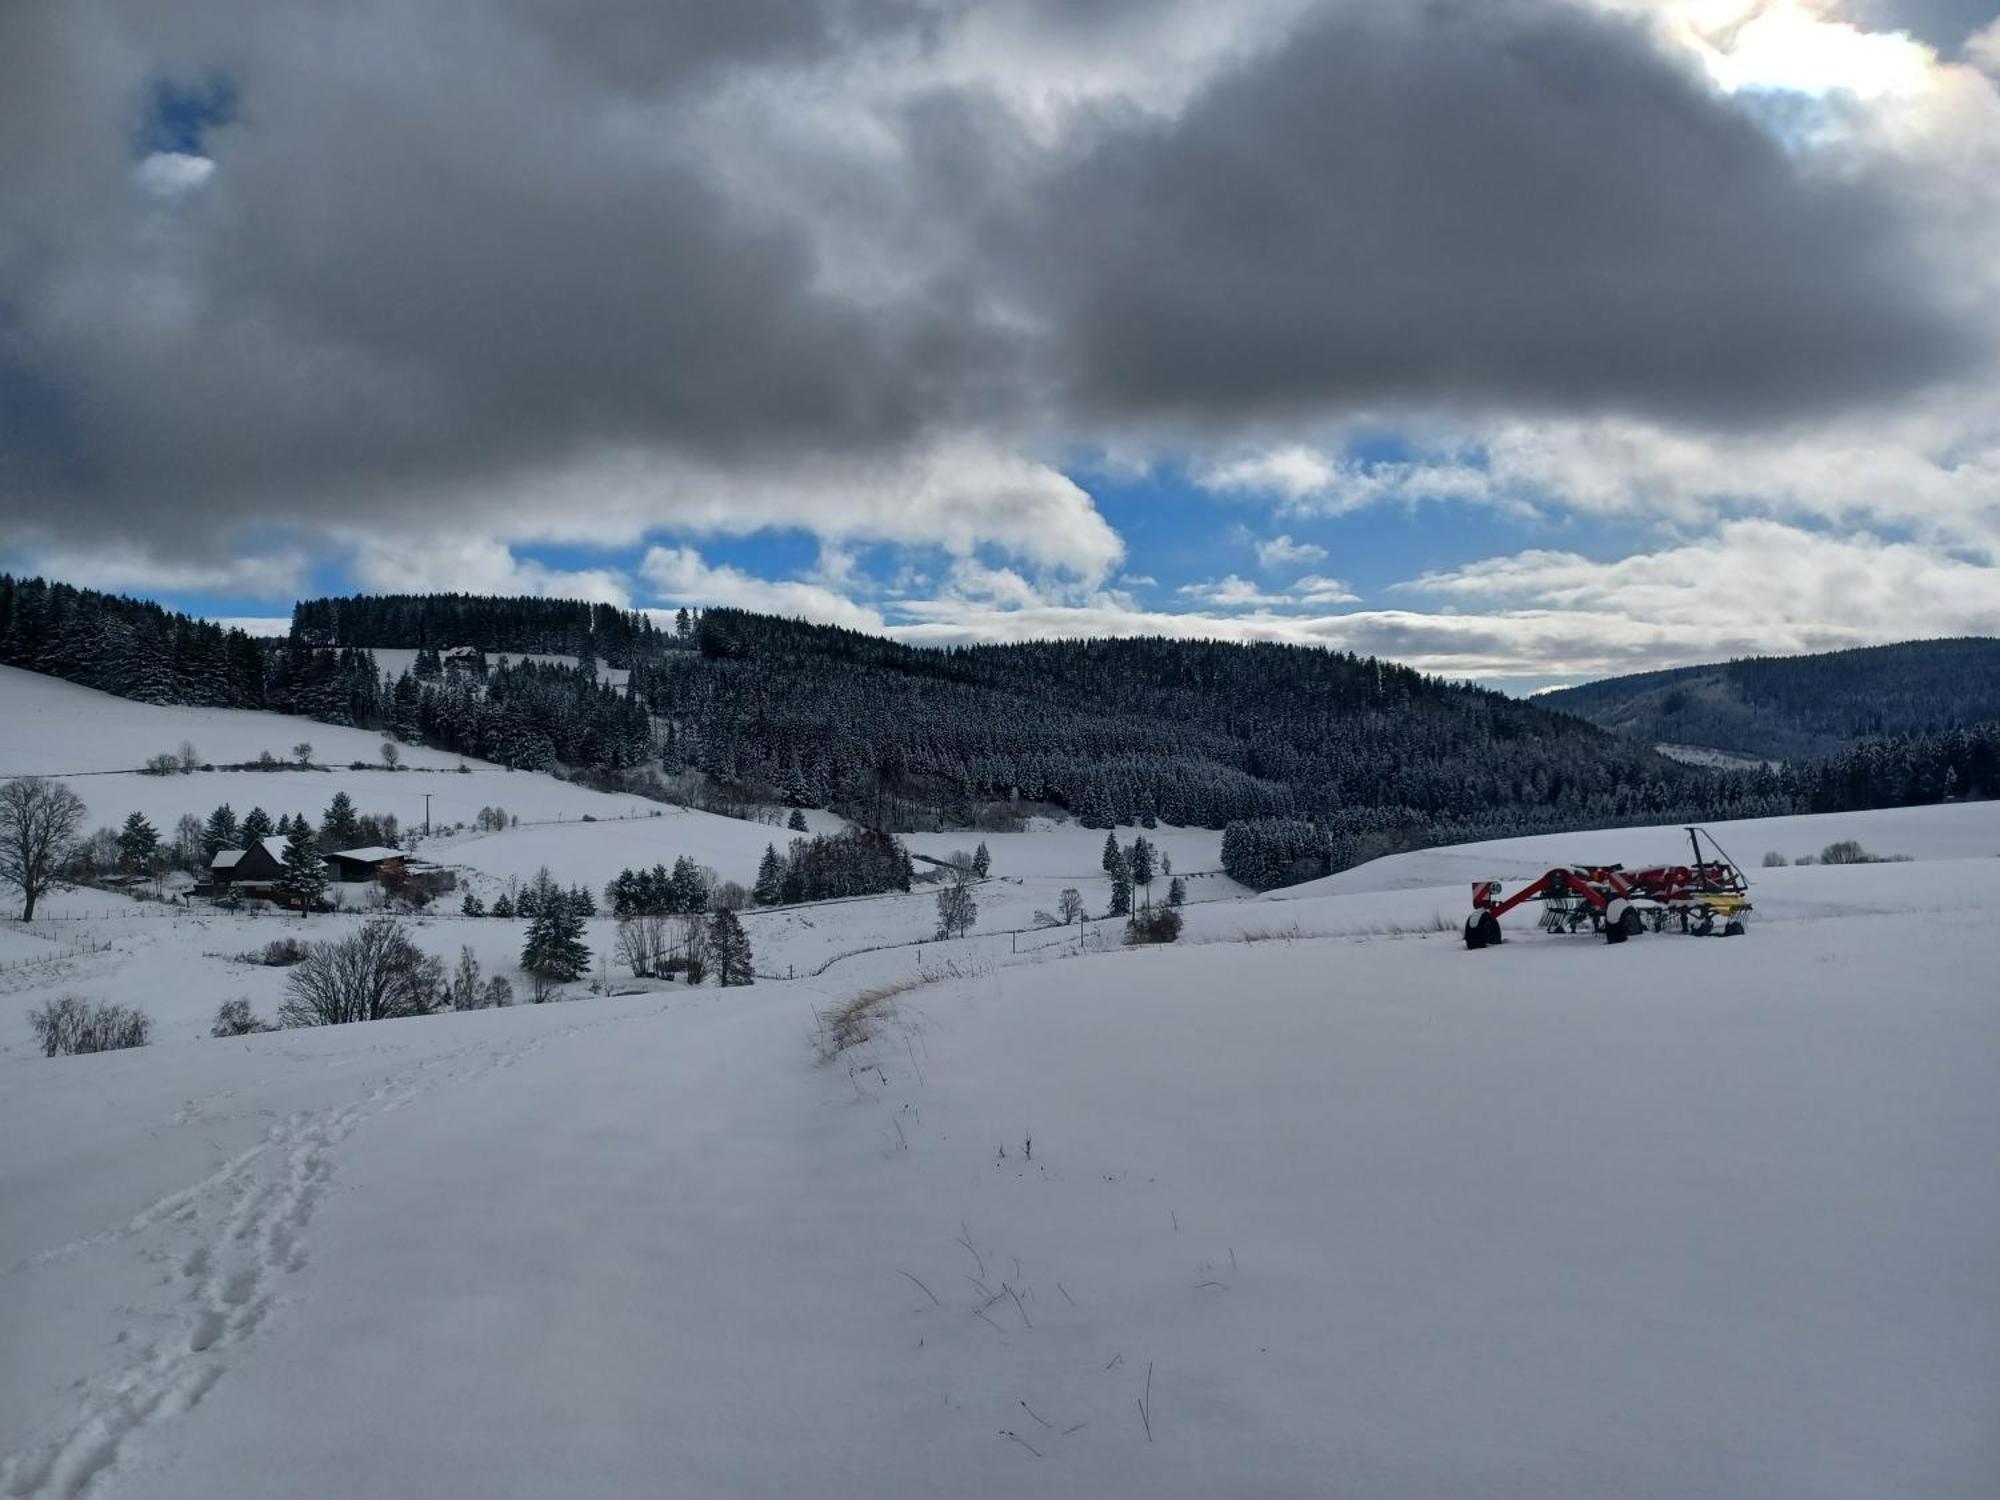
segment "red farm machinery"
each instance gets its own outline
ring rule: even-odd
[[[1608,942],[1619,943],[1646,931],[1729,936],[1741,935],[1751,908],[1746,879],[1703,828],[1687,827],[1692,863],[1627,870],[1621,865],[1555,867],[1504,899],[1500,880],[1473,883],[1473,911],[1463,928],[1466,947],[1477,950],[1504,941],[1499,918],[1520,905],[1534,901],[1542,902],[1541,928],[1551,933],[1601,932]]]

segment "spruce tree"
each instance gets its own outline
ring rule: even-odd
[[[486,908],[480,897],[474,891],[467,889],[461,904],[461,916],[479,918],[486,916]]]
[[[157,832],[141,813],[136,811],[128,815],[118,839],[121,863],[127,871],[137,873],[149,873],[158,851],[159,837]]]
[[[334,795],[324,813],[320,833],[323,848],[331,853],[356,847],[359,841],[358,821],[351,798],[344,790]]]
[[[204,864],[212,864],[216,854],[225,849],[239,848],[241,835],[239,824],[229,804],[225,803],[215,808],[204,826],[200,847]]]
[[[1111,900],[1107,912],[1108,916],[1130,915],[1132,908],[1132,880],[1129,864],[1121,852],[1110,872],[1112,888]]]
[[[794,808],[787,822],[788,831],[804,833],[808,831],[808,825],[802,810]]]
[[[752,951],[747,934],[733,910],[721,909],[714,913],[708,924],[709,958],[714,967],[720,985],[728,987],[754,984]]]
[[[1108,832],[1101,857],[1101,867],[1107,875],[1112,874],[1123,857],[1114,832]]]
[[[541,903],[527,930],[520,966],[538,980],[538,1000],[547,986],[571,982],[588,971],[592,953],[583,940],[584,919],[574,911],[562,893],[558,890],[551,899]]]
[[[1172,907],[1179,907],[1184,904],[1186,891],[1185,881],[1179,876],[1173,876],[1170,880],[1168,894],[1168,904]]]
[[[1134,885],[1148,891],[1154,876],[1154,850],[1149,842],[1142,836],[1135,838],[1128,857],[1130,876]]]
[[[300,815],[294,819],[282,861],[284,869],[279,885],[288,903],[296,903],[302,916],[317,905],[322,897],[327,883],[326,866],[318,851],[316,835],[309,821]]]
[[[511,919],[517,915],[514,904],[507,893],[503,892],[494,899],[491,909],[491,915],[496,918]]]
[[[676,860],[670,880],[667,903],[668,911],[674,913],[693,913],[704,910],[708,901],[708,890],[706,880],[692,858],[684,855]]]
[[[981,840],[974,853],[972,867],[975,874],[984,880],[990,873],[991,857],[987,844]]]
[[[244,816],[240,829],[241,846],[247,848],[274,834],[274,826],[271,819],[261,807],[254,807]]]
[[[761,860],[752,892],[752,900],[758,904],[767,906],[779,904],[786,875],[786,865],[773,844],[768,844]]]

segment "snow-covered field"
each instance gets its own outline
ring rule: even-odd
[[[1071,827],[995,837],[975,935],[938,945],[929,892],[746,915],[760,972],[814,976],[216,1041],[204,1035],[217,1003],[240,994],[269,1016],[285,974],[226,959],[279,934],[341,931],[352,919],[166,914],[100,893],[59,897],[60,921],[0,925],[0,1485],[8,1496],[1159,1495],[1988,1497],[2000,1472],[2000,922],[2000,803],[1718,826],[1723,844],[1752,867],[1758,916],[1743,939],[1553,937],[1511,921],[1508,944],[1472,954],[1457,940],[1469,883],[1578,859],[1643,861],[1677,854],[1679,830],[1619,830],[1417,852],[1263,898],[1202,874],[1179,947],[1079,954],[1076,932],[1017,932],[1068,883],[1102,910],[1101,835]],[[672,811],[660,819],[520,829],[435,850],[494,881],[546,862],[566,881],[686,852],[719,868],[782,832]],[[65,992],[143,1005],[158,1022],[154,1046],[52,1061],[30,1051],[25,1009]],[[426,948],[514,975],[521,925],[440,917],[413,928]],[[867,1042],[822,1061],[823,1018],[873,986],[894,987]],[[1794,857],[1846,836],[1910,863],[1756,870],[1767,847]],[[1216,835],[1160,830],[1179,870],[1213,870]],[[933,855],[978,842],[950,833],[910,841]]]

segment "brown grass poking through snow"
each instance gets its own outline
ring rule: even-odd
[[[937,982],[975,977],[992,971],[989,963],[952,961],[921,967],[895,979],[863,990],[836,1010],[819,1014],[819,1049],[821,1062],[831,1061],[838,1054],[869,1039],[874,1034],[873,1023],[887,1013],[894,998]]]

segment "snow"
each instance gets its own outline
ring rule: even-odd
[[[1262,898],[1198,873],[1179,946],[1077,953],[1108,933],[1030,927],[1065,884],[1103,910],[1102,832],[1044,825],[996,836],[973,936],[937,944],[932,890],[744,915],[762,973],[810,976],[727,991],[668,984],[559,1004],[212,1041],[214,1007],[238,994],[270,1017],[286,973],[230,959],[279,936],[337,936],[353,916],[251,916],[68,891],[32,926],[0,922],[0,1484],[10,1496],[838,1494],[1769,1496],[1985,1496],[2000,1465],[2000,1094],[1991,1081],[2000,1046],[2000,803],[1717,826],[1723,845],[1749,864],[1758,915],[1741,939],[1550,937],[1511,921],[1507,944],[1472,954],[1457,939],[1472,878],[1533,875],[1554,862],[1677,857],[1679,829],[1602,831],[1415,852]],[[668,809],[661,818],[561,823],[433,842],[425,852],[495,882],[546,863],[567,883],[686,853],[732,874],[784,831]],[[25,1011],[65,993],[142,1005],[157,1022],[152,1047],[48,1060],[30,1049]],[[412,924],[423,947],[518,977],[521,923],[439,916]],[[824,1017],[876,986],[893,987],[864,1043],[823,1061]],[[1765,847],[1795,856],[1847,836],[1910,863],[1760,870]],[[1214,869],[1215,833],[1158,830],[1178,869]],[[951,832],[910,840],[935,858],[980,838]]]
[[[1555,865],[1621,863],[1632,869],[1654,863],[1688,863],[1690,843],[1682,824],[1588,832],[1539,835],[1447,846],[1390,856],[1326,878],[1270,893],[1269,900],[1288,900],[1385,888],[1456,885],[1468,888],[1472,880],[1533,878]],[[1903,856],[1919,859],[2000,857],[2000,821],[1992,804],[1949,804],[1837,814],[1811,814],[1717,822],[1705,828],[1754,881],[1777,873],[1759,868],[1765,851],[1776,851],[1788,860],[1817,855],[1830,843],[1853,838],[1878,857]]]

